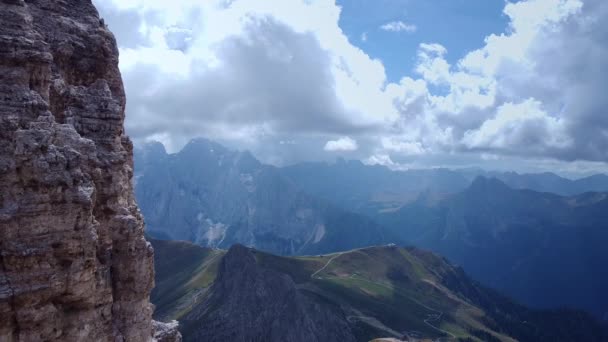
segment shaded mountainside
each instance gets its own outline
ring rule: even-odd
[[[181,317],[184,312],[188,312],[200,299],[200,295],[209,287],[216,275],[219,262],[225,253],[221,250],[216,250],[180,241],[156,240],[150,239],[155,249],[155,275],[156,285],[152,292],[151,297],[155,307],[154,315],[156,319],[163,321],[169,321],[176,317]]]
[[[467,190],[437,203],[430,203],[422,198],[394,212],[378,216],[378,220],[411,243],[438,252],[464,267],[467,272],[484,284],[500,290],[529,305],[544,308],[565,306],[588,310],[600,317],[608,317],[608,275],[603,271],[608,263],[608,251],[605,247],[608,237],[608,193],[587,193],[570,197],[563,197],[553,194],[513,189],[498,180],[479,177]]]
[[[608,191],[608,176],[600,174],[576,180],[567,179],[551,173],[531,174],[521,174],[513,172],[493,172],[480,169],[413,169],[405,171],[394,171],[380,165],[366,165],[358,161],[347,161],[340,159],[335,163],[312,162],[297,164],[279,169],[283,175],[312,194],[354,212],[371,215],[394,210],[417,199],[420,194],[425,194],[428,200],[438,201],[449,195],[463,191],[470,186],[476,177],[483,176],[496,178],[517,189],[527,189],[542,192],[549,192],[564,195],[574,195],[592,191]]]
[[[202,303],[183,316],[184,327],[183,331],[188,341],[287,341],[355,341],[354,337],[339,307],[320,302],[304,291],[297,290],[295,283],[289,275],[258,265],[255,254],[242,245],[234,245],[221,261],[216,280],[204,298]]]
[[[541,192],[548,192],[558,194],[564,196],[570,196],[582,194],[588,192],[608,192],[608,176],[604,174],[598,174],[574,180],[564,178],[550,172],[535,174],[520,174],[513,172],[488,172],[480,175],[497,178],[512,188],[517,189],[526,189]]]
[[[355,212],[370,215],[374,215],[382,211],[393,210],[416,199],[421,192],[429,192],[440,198],[446,194],[454,193],[465,189],[471,182],[468,176],[448,169],[413,170],[407,171],[393,171],[384,166],[374,165],[366,165],[359,161],[338,159],[336,163],[331,164],[319,162],[302,163],[280,169],[281,173],[292,181],[312,194]]]
[[[320,253],[394,241],[384,229],[368,218],[348,212],[310,196],[280,174],[276,168],[262,164],[249,153],[229,150],[220,145],[204,139],[196,139],[187,144],[178,154],[167,154],[161,144],[149,144],[136,152],[136,193],[138,202],[145,217],[148,231],[152,236],[191,241],[203,246],[226,248],[236,242],[284,255]]]
[[[162,308],[163,319],[178,319],[186,340],[225,341],[368,341],[375,338],[386,337],[419,339],[428,338],[451,341],[604,341],[608,339],[605,330],[588,315],[573,311],[537,311],[528,309],[473,282],[460,268],[452,266],[444,259],[430,252],[394,246],[371,247],[327,255],[294,257],[282,257],[235,245],[228,252],[203,248],[186,242],[152,240],[156,250],[157,286],[151,300]],[[169,301],[164,299],[167,293],[181,294]]]

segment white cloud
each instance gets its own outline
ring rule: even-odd
[[[376,154],[378,155],[373,155],[363,161],[364,164],[369,165],[378,165],[385,166],[390,168],[394,168],[398,166],[400,164],[395,163],[388,154]]]
[[[402,21],[393,21],[384,24],[379,28],[382,30],[392,32],[402,32],[413,33],[417,31],[417,26],[413,24],[406,23]]]
[[[435,153],[453,153],[469,151],[482,151],[497,155],[517,155],[523,158],[547,157],[568,160],[608,160],[608,152],[600,152],[608,143],[602,137],[602,130],[589,124],[594,122],[605,130],[608,122],[601,113],[608,104],[597,92],[605,86],[605,78],[590,71],[607,67],[608,46],[606,25],[601,24],[601,16],[608,13],[608,3],[592,0],[583,3],[579,0],[529,0],[506,4],[504,12],[511,19],[507,33],[487,36],[484,47],[470,52],[456,64],[450,64],[446,58],[448,51],[438,43],[420,44],[416,71],[420,79],[405,77],[393,91],[397,93],[407,86],[406,96],[398,96],[396,102],[402,117],[399,127],[406,141],[416,140],[422,143],[423,150]],[[591,134],[584,137],[584,130]]]
[[[383,137],[381,141],[382,148],[387,151],[392,152],[396,152],[405,155],[421,155],[427,152],[420,141],[404,141],[394,138]]]
[[[450,83],[450,66],[443,56],[448,53],[447,52],[446,48],[439,44],[431,44],[423,43],[419,45],[418,58],[418,64],[415,71],[420,74],[424,79],[425,81],[436,84],[445,83]]]
[[[117,11],[136,14],[141,22],[139,32],[147,44],[121,46],[121,67],[129,96],[127,128],[134,136],[167,133],[175,139],[174,146],[190,135],[207,134],[218,120],[233,124],[235,130],[251,130],[252,126],[264,125],[266,134],[280,134],[297,125],[305,132],[327,131],[333,135],[380,125],[397,118],[398,114],[384,90],[386,77],[383,65],[349,42],[338,24],[340,9],[333,0],[231,1],[205,1],[183,0],[167,1],[120,0],[96,0],[105,16],[111,16]],[[167,114],[189,118],[182,121],[187,127],[167,125]],[[253,87],[236,93],[247,84]],[[300,125],[305,118],[311,119],[306,125]],[[120,44],[122,32],[117,31]],[[148,122],[143,131],[142,121]]]
[[[357,151],[358,147],[357,141],[349,137],[342,137],[336,140],[331,140],[326,143],[324,147],[325,151],[333,152],[340,151]]]
[[[534,146],[556,148],[566,148],[572,143],[566,134],[563,120],[549,116],[541,108],[541,103],[532,98],[518,104],[506,103],[497,108],[497,113],[495,117],[484,122],[478,129],[466,131],[462,142],[470,148],[483,148],[506,149],[524,149],[528,146]]]
[[[351,154],[362,159],[370,157],[397,164],[414,158],[436,164],[459,158],[471,162],[471,153],[479,160],[487,156],[527,159],[544,158],[566,161],[582,160],[592,163],[604,163],[608,158],[608,100],[603,93],[606,86],[605,70],[608,66],[608,27],[603,20],[608,14],[608,3],[599,0],[529,0],[506,3],[504,12],[510,22],[503,33],[489,35],[478,49],[469,52],[457,62],[449,63],[447,50],[439,41],[420,44],[414,73],[395,83],[388,82],[383,64],[352,44],[338,24],[341,13],[334,0],[209,0],[94,0],[118,37],[121,55],[120,61],[128,96],[127,130],[138,142],[158,136],[172,149],[178,149],[190,138],[203,135],[249,149],[279,163],[286,158],[327,158],[323,147],[337,146],[352,139]],[[415,26],[402,22],[391,22],[381,28],[390,31],[415,31]],[[365,32],[359,38],[364,42],[368,38]],[[297,145],[282,142],[298,141]]]

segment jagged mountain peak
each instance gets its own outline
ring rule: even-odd
[[[177,154],[188,154],[211,155],[222,155],[231,152],[231,151],[222,145],[210,140],[203,138],[196,138],[189,141]]]
[[[164,144],[158,141],[151,140],[151,141],[144,142],[144,143],[136,147],[137,149],[145,151],[150,151],[155,152],[161,154],[167,154],[166,149]]]
[[[254,267],[256,263],[254,254],[252,253],[252,249],[238,243],[231,245],[228,251],[223,258],[219,272],[220,275],[224,274],[230,270],[235,271],[239,274],[243,276],[245,270],[249,268]]]
[[[163,144],[159,142],[155,141],[151,141],[140,145],[137,145],[134,149],[135,163],[137,167],[140,167],[136,164],[142,164],[151,162],[153,163],[159,160],[163,160],[167,158],[168,154]]]
[[[494,177],[478,176],[473,180],[467,191],[478,193],[483,192],[493,192],[499,191],[504,192],[513,190],[502,181]]]
[[[201,167],[210,167],[209,162],[218,163],[222,165],[231,165],[235,167],[244,169],[246,171],[251,171],[263,165],[247,150],[243,151],[233,150],[217,142],[204,138],[195,138],[188,143],[178,152],[173,155],[176,157],[190,159]]]
[[[180,152],[172,155],[166,160],[141,165],[138,169],[136,194],[150,230],[158,237],[157,231],[174,239],[188,240],[206,246],[227,248],[234,243],[240,243],[280,254],[298,254],[357,247],[386,241],[388,234],[371,220],[329,205],[324,201],[308,194],[280,173],[277,168],[260,163],[251,153],[233,151],[207,139],[195,139]],[[343,237],[342,232],[349,236]]]

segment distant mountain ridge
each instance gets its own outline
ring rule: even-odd
[[[498,179],[479,177],[466,190],[435,203],[430,203],[420,200],[404,206],[397,211],[377,216],[377,220],[411,243],[438,252],[464,267],[475,279],[500,290],[527,304],[539,307],[565,306],[585,309],[601,317],[608,315],[608,276],[603,270],[608,263],[608,251],[605,247],[608,237],[608,193],[587,193],[568,197],[528,190],[512,189]]]
[[[157,286],[151,300],[157,305],[157,319],[179,319],[185,341],[367,341],[381,337],[409,340],[472,341],[605,341],[608,337],[605,329],[586,313],[567,310],[543,311],[530,310],[472,281],[464,272],[433,253],[413,248],[403,248],[391,245],[371,247],[314,257],[282,257],[235,245],[228,251],[206,249],[183,242],[151,240],[156,252]]]
[[[281,173],[312,194],[355,212],[373,215],[383,211],[390,211],[413,201],[423,194],[430,200],[439,200],[448,195],[464,191],[479,176],[499,179],[512,188],[533,190],[541,192],[549,192],[566,196],[581,194],[587,192],[608,191],[608,175],[599,174],[575,180],[564,178],[552,173],[524,174],[509,172],[485,171],[477,168],[461,169],[447,169],[443,168],[395,171],[381,165],[367,165],[355,160],[347,161],[340,159],[334,163],[316,162],[302,163],[282,168]]]
[[[285,177],[274,167],[260,163],[248,152],[233,151],[209,140],[197,139],[187,144],[179,153],[167,154],[161,144],[150,144],[136,150],[135,171],[136,196],[146,221],[149,235],[191,241],[203,246],[227,248],[235,242],[283,255],[304,254],[313,254],[347,249],[393,241],[388,232],[370,219],[341,209],[306,193]]]

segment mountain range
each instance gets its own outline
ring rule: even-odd
[[[608,263],[608,251],[605,247],[608,236],[608,193],[587,193],[568,197],[528,190],[513,189],[495,178],[479,177],[464,191],[437,202],[425,200],[424,196],[394,212],[379,215],[375,218],[411,244],[432,249],[462,266],[476,279],[487,285],[500,290],[529,305],[543,308],[561,306],[575,307],[587,310],[603,318],[608,317],[608,275],[603,271]]]
[[[151,240],[156,252],[156,286],[151,299],[157,305],[156,319],[178,319],[185,341],[366,341],[378,338],[391,338],[416,341],[429,340],[454,341],[606,341],[606,329],[585,313],[568,310],[537,311],[526,308],[472,281],[461,268],[454,266],[436,254],[415,248],[404,248],[393,245],[371,247],[330,254],[304,257],[281,257],[236,244],[227,251],[201,247],[187,242]]]
[[[281,174],[277,168],[260,163],[248,152],[231,151],[220,145],[205,139],[196,139],[187,144],[179,153],[167,154],[161,144],[149,144],[136,151],[135,170],[136,197],[146,220],[148,235],[170,239],[191,241],[203,246],[225,248],[235,243],[239,243],[283,255],[323,253],[391,242],[395,240],[386,229],[364,216],[347,211],[307,193]]]
[[[335,163],[305,163],[282,168],[262,164],[247,152],[232,151],[209,140],[196,139],[176,154],[167,154],[161,144],[149,144],[135,151],[136,196],[146,221],[148,234],[159,238],[190,241],[202,246],[227,249],[235,242],[279,255],[316,255],[390,243],[419,246],[439,253],[460,266],[475,279],[527,305],[537,308],[569,307],[586,310],[603,319],[608,319],[608,278],[603,270],[608,261],[605,243],[608,239],[608,195],[600,190],[607,188],[604,174],[572,181],[553,174],[523,174],[492,172],[475,169],[459,170],[444,169],[393,171],[381,166],[369,166],[357,161],[339,160]]]
[[[433,169],[416,169],[396,171],[380,165],[367,165],[357,160],[337,159],[336,163],[314,162],[301,163],[281,168],[281,173],[311,194],[327,200],[349,210],[368,215],[374,215],[380,212],[392,211],[415,200],[423,193],[428,199],[440,200],[448,195],[464,191],[479,176],[498,179],[514,189],[524,189],[570,196],[590,192],[608,192],[608,175],[598,174],[575,180],[568,179],[549,172],[537,174],[523,174],[512,172],[486,171],[478,168],[456,169],[437,168]]]

